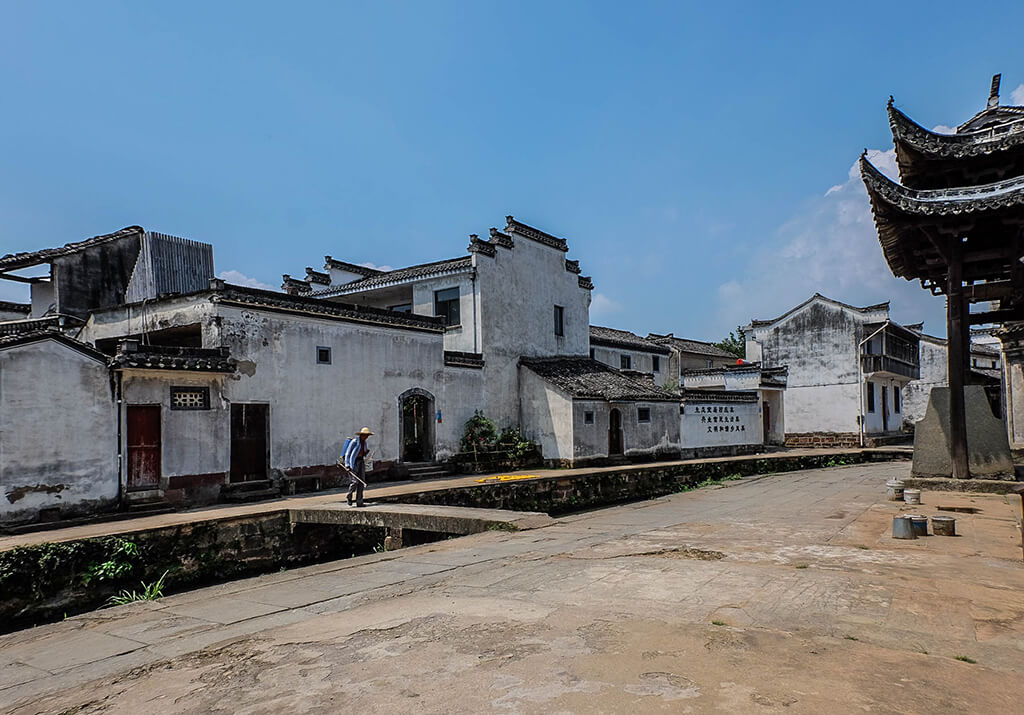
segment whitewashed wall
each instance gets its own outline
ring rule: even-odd
[[[484,402],[488,415],[502,427],[518,424],[520,419],[518,361],[521,356],[589,355],[589,313],[590,291],[579,286],[577,275],[564,269],[566,253],[524,237],[513,235],[514,248],[497,247],[494,258],[477,253],[478,284],[480,295],[480,321],[484,360]],[[564,337],[554,336],[554,304],[564,307]]]
[[[763,440],[759,402],[688,402],[683,405],[680,417],[683,449],[722,446],[762,444]]]
[[[33,519],[40,509],[58,508],[64,513],[102,509],[115,503],[118,493],[116,436],[116,416],[109,375],[105,363],[53,340],[43,341],[0,349],[0,492],[0,521],[9,522]]]

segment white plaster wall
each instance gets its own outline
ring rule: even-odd
[[[239,373],[224,384],[229,402],[271,403],[271,467],[284,468],[333,463],[345,438],[366,425],[376,433],[370,443],[377,460],[396,460],[399,456],[399,396],[411,388],[421,388],[434,396],[436,410],[442,411],[442,423],[435,423],[435,454],[440,460],[457,450],[464,423],[480,406],[481,370],[444,367],[441,334],[237,308],[218,305],[222,341],[239,361]],[[332,348],[332,364],[317,364],[316,348],[320,346]]]
[[[230,471],[230,407],[225,388],[227,376],[180,371],[143,371],[129,370],[124,373],[122,384],[124,407],[131,405],[161,405],[161,475],[164,479],[174,476],[226,473]],[[170,390],[171,386],[208,386],[210,393],[210,410],[170,410]],[[127,433],[125,429],[121,448],[127,453]]]
[[[611,407],[607,402],[590,400],[575,400],[572,406],[572,421],[574,437],[573,460],[584,460],[608,457],[608,441],[609,415]],[[591,425],[585,423],[585,412],[594,412],[594,421]]]
[[[867,412],[867,401],[865,393],[865,430],[867,434],[881,433],[885,431],[891,432],[901,430],[904,417],[902,403],[899,412],[895,411],[893,392],[895,387],[902,386],[902,382],[890,379],[879,378],[865,381],[874,384],[875,406],[874,412]],[[887,431],[883,419],[883,404],[882,387],[887,387],[885,399],[889,412]],[[905,391],[901,388],[901,404]]]
[[[785,429],[787,433],[827,432],[846,433],[859,431],[859,426],[857,422],[859,393],[856,382],[847,384],[799,386],[788,385],[786,392],[786,420]]]
[[[859,371],[857,350],[861,324],[887,319],[884,311],[861,314],[823,300],[815,300],[786,318],[772,325],[755,328],[753,336],[761,346],[762,360],[766,366],[786,365],[789,369],[786,396],[786,423],[786,433],[827,432],[857,432],[859,408]]]
[[[680,417],[682,441],[683,448],[696,448],[718,446],[760,444],[763,442],[759,402],[729,403],[691,403],[683,405]]]
[[[95,345],[97,341],[139,334],[174,327],[202,324],[203,347],[219,347],[219,332],[217,324],[213,319],[215,311],[208,295],[191,295],[155,304],[139,304],[101,311],[92,314],[76,339]]]
[[[444,349],[465,352],[481,352],[479,348],[480,341],[477,332],[477,316],[478,310],[475,306],[475,298],[476,282],[471,275],[459,274],[421,281],[413,284],[413,313],[421,315],[434,316],[435,312],[434,295],[435,291],[458,287],[460,292],[460,325],[447,327],[444,337]]]
[[[766,402],[769,406],[769,433],[763,437],[766,444],[783,444],[785,439],[786,419],[785,390],[770,390],[766,389],[761,391],[759,396],[762,403]],[[759,420],[763,433],[763,416]],[[761,411],[764,409],[762,404]]]
[[[631,350],[623,348],[609,347],[598,345],[591,345],[595,360],[617,369],[621,369],[621,356],[628,355],[631,359],[631,370],[647,373],[654,373],[656,382],[660,384],[664,375],[668,371],[669,355],[659,355],[660,359],[659,371],[654,371],[653,364],[654,354],[636,350]]]
[[[38,342],[0,350],[0,521],[30,519],[39,509],[60,507],[63,511],[78,506],[94,509],[116,500],[118,488],[116,461],[116,419],[108,371],[102,362],[52,340]]]
[[[629,456],[650,456],[661,453],[676,452],[680,449],[680,436],[679,403],[675,401],[667,402],[640,402],[610,403],[609,409],[618,407],[622,416],[623,441],[624,455]],[[638,421],[638,411],[642,408],[650,409],[650,422],[643,423]]]
[[[579,286],[577,274],[565,270],[565,253],[527,238],[513,234],[514,247],[509,249],[498,247],[494,258],[476,253],[477,263],[482,350],[486,363],[484,397],[487,414],[502,427],[517,424],[520,418],[517,364],[519,356],[589,355],[589,313],[590,291]],[[555,337],[553,320],[554,304],[564,307],[564,337]]]
[[[1006,396],[1008,433],[1011,449],[1024,449],[1024,365],[1019,362],[1005,360],[1004,375]]]
[[[903,392],[903,419],[915,422],[922,420],[925,414],[932,387],[946,386],[948,381],[947,368],[947,348],[944,342],[930,340],[924,336],[920,342],[919,350],[921,375],[920,379],[909,382]]]
[[[519,396],[520,403],[517,423],[522,425],[523,435],[540,445],[544,459],[559,459],[570,460],[574,459],[573,412],[573,402],[571,398],[554,387],[525,367],[518,367],[520,385]]]
[[[56,295],[54,285],[51,281],[42,281],[31,284],[31,312],[30,317],[35,318],[43,316],[56,302]]]

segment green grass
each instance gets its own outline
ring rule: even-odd
[[[155,600],[163,596],[163,583],[169,571],[165,571],[158,580],[150,584],[141,583],[142,591],[130,591],[126,589],[113,596],[108,599],[109,605],[121,605],[134,602]]]
[[[807,569],[809,564],[803,563],[799,564],[796,564],[795,567],[797,569]]]
[[[856,636],[846,635],[845,634],[844,639],[852,641],[857,641],[859,640]]]
[[[976,664],[977,661],[967,656],[959,655],[954,657],[956,660],[971,664]]]
[[[869,550],[870,547],[869,547],[865,545],[858,545],[857,548],[863,550]]]
[[[726,625],[725,622],[718,620],[712,620],[711,623],[716,626],[722,626]]]

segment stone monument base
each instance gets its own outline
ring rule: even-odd
[[[969,384],[965,389],[965,401],[969,470],[972,477],[993,480],[1016,480],[1005,424],[993,415],[982,386]],[[931,391],[925,417],[915,424],[914,449],[912,471],[913,477],[941,477],[948,478],[952,476],[952,463],[950,445],[950,391],[948,387],[935,387]]]

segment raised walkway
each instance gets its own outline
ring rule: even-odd
[[[859,449],[788,449],[735,457],[721,457],[600,467],[568,469],[537,469],[487,475],[462,475],[433,480],[373,483],[365,491],[367,501],[385,499],[392,501],[438,491],[541,480],[576,480],[611,473],[640,473],[665,468],[689,465],[738,465],[759,461],[767,462],[766,472],[774,471],[771,463],[778,463],[781,471],[786,471],[785,463],[794,459],[818,457],[835,458],[851,455],[861,459],[867,456],[876,461],[907,458],[911,451],[903,446]],[[128,534],[167,527],[257,515],[285,510],[298,510],[326,504],[337,504],[345,499],[345,491],[336,489],[327,491],[238,505],[216,505],[174,512],[5,536],[0,536],[0,552],[16,547]]]

